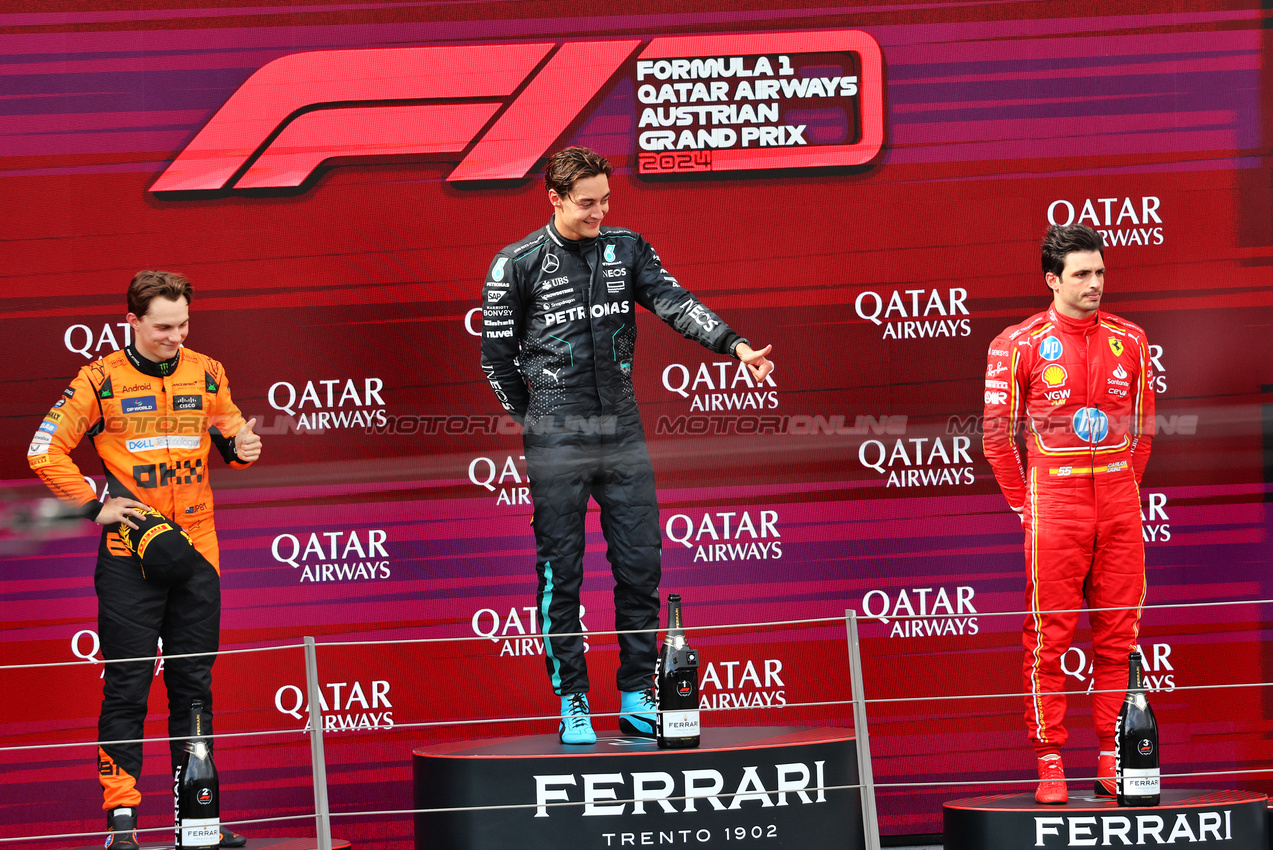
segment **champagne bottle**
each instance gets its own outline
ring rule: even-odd
[[[176,848],[215,850],[219,847],[220,840],[218,779],[207,736],[210,725],[210,716],[204,712],[202,701],[196,700],[191,704],[191,738],[186,741],[183,760],[175,778],[174,791],[176,806]]]
[[[699,686],[698,677],[699,658],[697,652],[688,645],[683,628],[681,601],[679,594],[668,594],[668,623],[663,646],[661,650],[656,681],[659,712],[656,741],[659,748],[693,748],[699,746],[700,728],[698,701]]]
[[[1143,682],[1144,677],[1143,660],[1138,648],[1134,648],[1129,654],[1129,679],[1126,696],[1120,710],[1116,726],[1115,751],[1117,802],[1119,806],[1158,806],[1160,801],[1160,780],[1158,731],[1153,712],[1147,700]]]

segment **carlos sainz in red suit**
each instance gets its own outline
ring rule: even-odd
[[[1040,783],[1035,798],[1042,803],[1064,803],[1068,799],[1059,751],[1067,740],[1065,683],[1060,660],[1072,642],[1084,598],[1089,606],[1094,656],[1093,720],[1099,743],[1096,794],[1113,797],[1115,724],[1126,680],[1127,651],[1135,645],[1146,586],[1139,489],[1150,451],[1155,416],[1151,358],[1143,329],[1100,308],[1105,276],[1102,236],[1080,225],[1050,228],[1042,244],[1042,270],[1054,300],[1048,309],[1004,330],[990,345],[985,380],[984,450],[1004,495],[1023,523],[1025,542],[1027,613],[1023,629],[1026,725],[1037,755]],[[1018,429],[1023,431],[1024,455],[1018,442]]]

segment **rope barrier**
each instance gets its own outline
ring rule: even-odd
[[[876,782],[863,773],[864,781],[858,784],[810,786],[800,792],[899,790],[950,787],[1033,786],[1038,778],[887,782]],[[596,801],[563,801],[475,806],[327,812],[323,816],[333,818],[378,817],[584,806]],[[145,663],[186,658],[305,649],[306,644],[286,644],[198,653],[103,660],[85,657],[75,661],[0,665],[0,671],[121,663]],[[544,638],[539,634],[496,635],[492,633],[450,637],[310,642],[313,647],[331,648],[445,644],[476,641],[495,642],[523,637]],[[463,726],[467,728],[514,723],[552,723],[559,720],[558,713],[511,717],[473,718],[393,722],[392,730],[424,730]],[[821,617],[695,626],[695,634],[739,630],[786,629],[845,625],[847,617]],[[1027,691],[986,694],[917,695],[897,697],[858,697],[857,704],[882,706],[899,703],[1018,699],[1033,695]],[[98,741],[81,741],[0,747],[0,753],[190,740],[191,735]],[[888,623],[895,620],[942,620],[970,616],[1024,616],[1040,612],[1030,611],[895,614],[884,612],[857,616],[856,622]],[[1273,604],[1273,598],[1211,602],[1168,603],[1138,607],[1144,612]],[[1265,776],[1273,773],[1273,767],[1263,768],[1162,773],[1163,780],[1209,777]],[[855,706],[853,698],[785,703],[765,708],[792,711],[810,709],[842,709]],[[1172,686],[1170,693],[1270,687],[1273,682],[1235,682]],[[218,733],[207,737],[229,739],[312,734],[309,720],[303,728]],[[0,838],[0,845],[13,842],[98,837],[106,834],[103,830]],[[311,821],[316,812],[223,822],[230,826]],[[606,805],[704,800],[710,795],[690,794],[654,799],[605,799]],[[628,634],[658,633],[663,629],[583,631],[570,634],[592,639]],[[729,712],[754,710],[759,706],[703,706],[699,711],[724,717]],[[1123,692],[1125,688],[1082,689],[1053,692],[1065,696]],[[1136,610],[1138,605],[1091,609],[1058,609],[1047,613]],[[319,732],[388,732],[381,727],[323,729]],[[727,799],[755,791],[711,794],[712,799]],[[622,711],[594,712],[593,718],[618,718]],[[171,832],[172,826],[138,829],[138,833]],[[1096,777],[1068,777],[1070,782],[1088,782]],[[325,708],[310,715],[322,718]]]
[[[454,726],[479,726],[509,723],[546,723],[560,720],[560,714],[554,714],[484,718],[459,718],[450,720],[394,722],[392,729],[424,729]],[[1032,694],[1028,692],[1007,692],[991,694],[922,695],[904,697],[864,698],[867,705],[881,704],[966,700],[1021,699]],[[125,739],[106,741],[84,741],[0,747],[0,753],[41,749],[67,748],[140,743],[154,743],[190,740],[192,736],[156,736],[137,739]],[[216,733],[204,737],[211,739],[303,734],[308,731],[308,725],[302,729],[293,728],[272,730]],[[1271,687],[1273,682],[1219,683],[1207,685],[1176,685],[1172,691],[1241,689]],[[784,703],[766,707],[787,709],[852,706],[852,699]],[[1102,693],[1124,693],[1126,688],[1050,691],[1049,694],[1072,696]],[[703,707],[698,710],[705,714],[756,710],[756,706],[726,706],[722,707]],[[623,711],[603,712],[592,711],[591,718],[618,718]],[[380,728],[346,729],[337,730],[343,733],[363,733],[388,731]]]

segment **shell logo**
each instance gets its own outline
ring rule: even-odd
[[[1051,388],[1058,387],[1065,383],[1067,376],[1066,370],[1060,365],[1053,364],[1044,369],[1042,375],[1042,379],[1047,386]]]

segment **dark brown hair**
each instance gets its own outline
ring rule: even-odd
[[[587,148],[580,146],[574,146],[562,150],[552,155],[547,163],[545,171],[545,184],[547,189],[556,192],[561,198],[567,198],[578,180],[604,174],[608,177],[612,172],[612,166],[608,159]]]
[[[159,297],[175,301],[185,298],[187,305],[192,303],[194,291],[192,284],[186,277],[178,273],[153,270],[145,270],[137,273],[132,280],[127,291],[127,302],[129,311],[140,318],[145,316],[153,299]]]
[[[1064,269],[1067,255],[1076,252],[1100,252],[1103,258],[1103,240],[1100,234],[1089,226],[1088,225],[1060,226],[1056,225],[1049,227],[1041,246],[1041,265],[1044,273],[1051,273],[1060,278]]]

